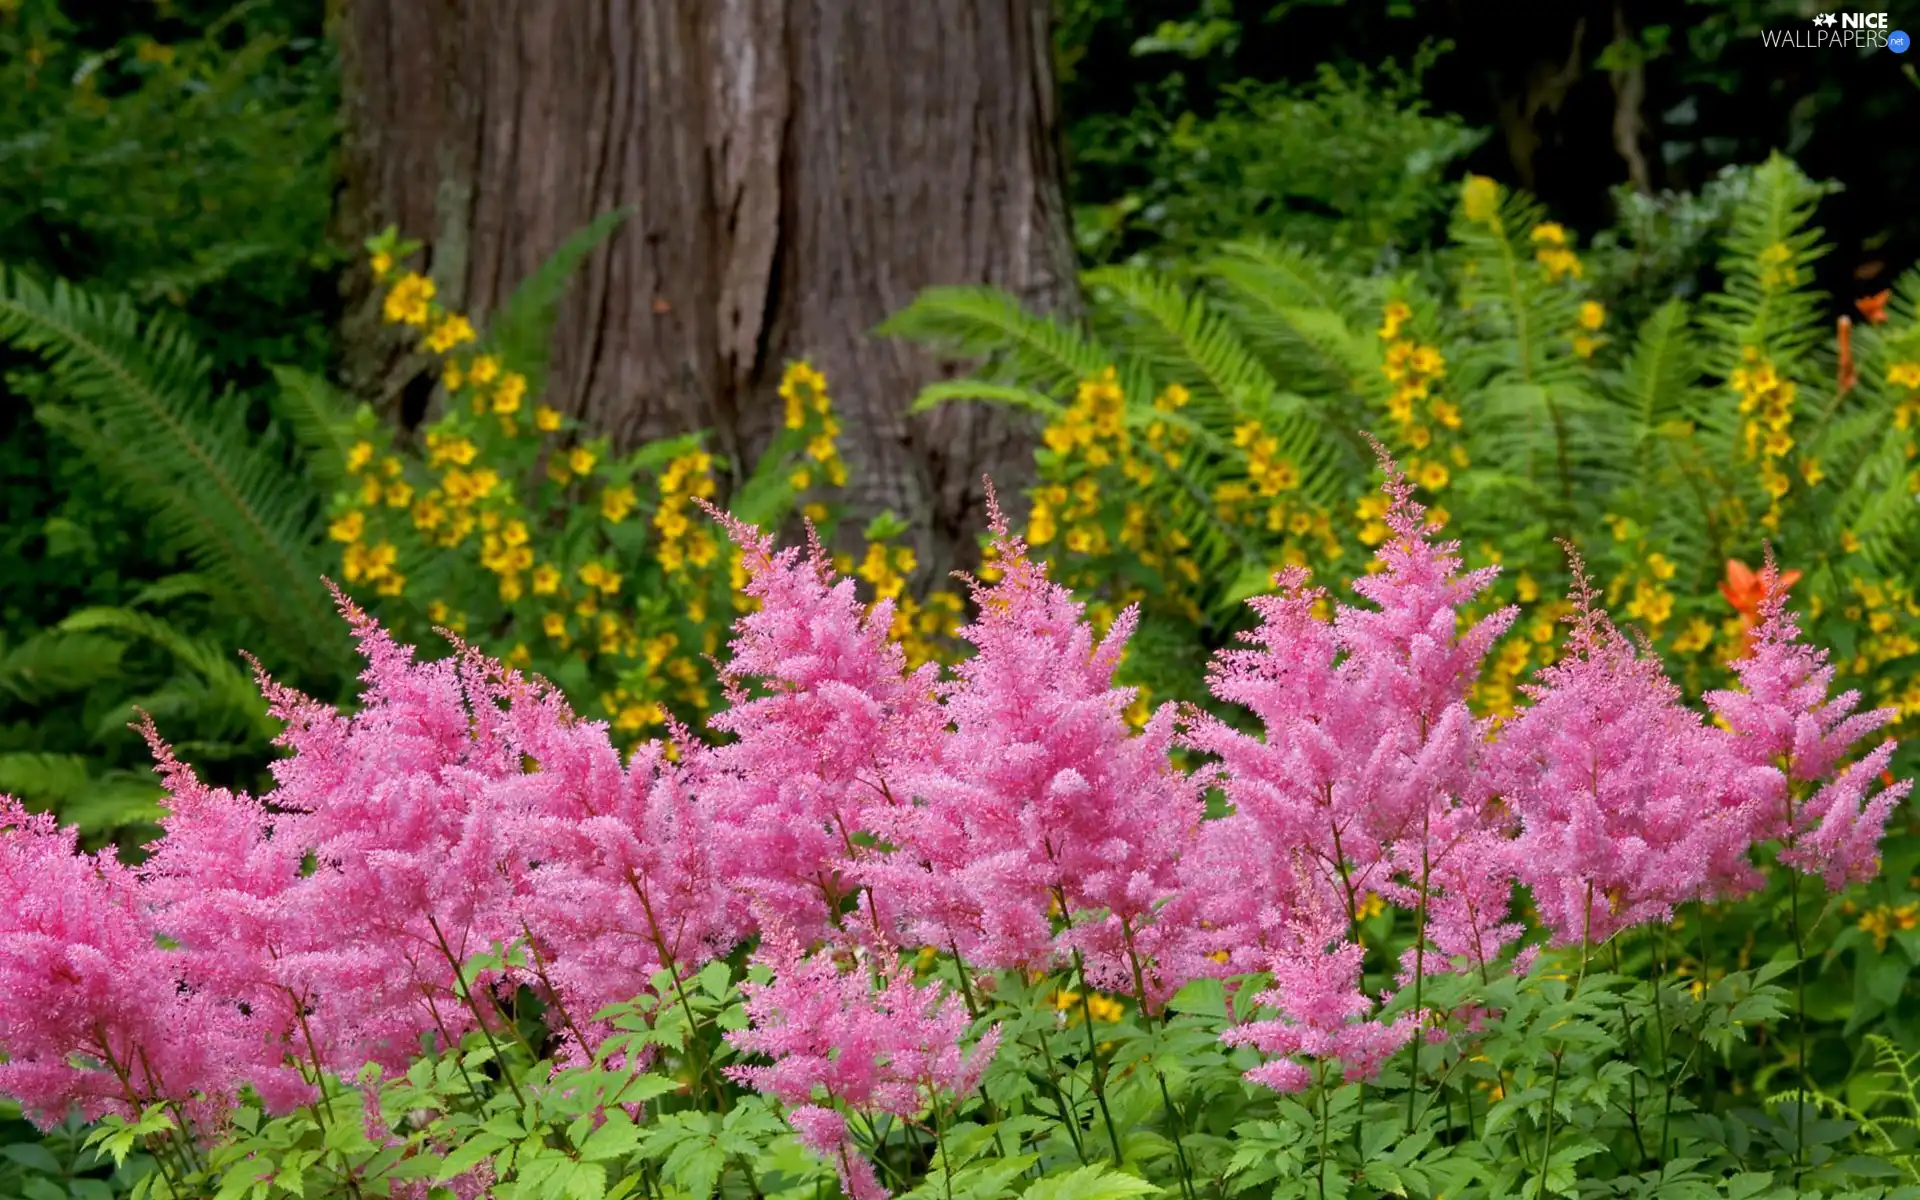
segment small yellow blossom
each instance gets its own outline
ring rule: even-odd
[[[329,535],[332,540],[347,543],[357,542],[363,534],[365,523],[364,513],[353,509],[329,525]]]
[[[374,448],[370,442],[362,440],[356,443],[350,448],[346,458],[346,470],[351,473],[356,473],[365,468],[372,459],[374,454]]]
[[[605,489],[602,493],[600,506],[602,514],[606,520],[617,523],[623,520],[637,505],[637,494],[632,486],[623,484]]]
[[[1581,327],[1590,331],[1597,331],[1604,325],[1606,314],[1604,306],[1596,300],[1585,300],[1581,306],[1578,320]]]
[[[466,316],[451,314],[441,321],[430,333],[426,341],[427,349],[436,354],[443,354],[457,346],[475,340],[475,331]]]
[[[405,324],[422,327],[429,322],[431,311],[431,302],[436,292],[435,284],[425,277],[411,272],[399,278],[383,302],[383,316],[388,323]]]
[[[1498,221],[1499,188],[1493,179],[1485,176],[1469,174],[1463,183],[1462,190],[1463,209],[1468,220],[1481,223],[1494,223]]]
[[[541,405],[536,408],[534,416],[535,427],[542,432],[555,432],[561,427],[562,417],[558,410],[546,405]]]
[[[574,474],[584,476],[591,472],[597,460],[596,456],[593,451],[584,446],[576,446],[569,453],[567,457],[567,465]]]

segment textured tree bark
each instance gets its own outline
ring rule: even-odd
[[[345,68],[347,140],[343,226],[356,237],[392,223],[429,244],[431,271],[447,300],[483,318],[572,232],[610,209],[632,205],[635,215],[582,267],[561,307],[547,400],[627,445],[663,434],[709,428],[720,451],[748,463],[771,436],[780,411],[773,392],[786,360],[807,355],[826,373],[840,409],[852,505],[864,514],[889,506],[910,519],[927,567],[947,568],[981,523],[981,472],[1015,485],[1029,466],[1027,432],[1003,411],[958,406],[911,419],[906,410],[921,384],[957,369],[869,331],[928,284],[995,283],[1046,309],[1074,303],[1074,262],[1063,195],[1046,0],[336,0],[335,25]],[[392,399],[414,373],[381,342],[364,304],[347,331],[355,383]]]

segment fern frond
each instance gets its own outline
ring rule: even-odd
[[[68,437],[108,479],[148,511],[161,539],[178,547],[217,588],[217,602],[274,637],[263,653],[320,671],[332,671],[346,661],[317,557],[319,496],[311,490],[291,486],[285,447],[274,437],[249,437],[243,397],[210,397],[209,365],[182,330],[163,317],[143,318],[125,298],[101,298],[59,281],[45,289],[21,274],[0,269],[0,342],[37,355],[64,399],[39,406],[39,419]]]
[[[1747,195],[1734,211],[1729,232],[1723,242],[1726,254],[1720,265],[1725,281],[1720,291],[1708,297],[1703,324],[1716,339],[1713,366],[1723,377],[1739,365],[1743,351],[1751,347],[1767,355],[1781,373],[1806,382],[1809,356],[1826,331],[1821,316],[1825,297],[1813,289],[1814,266],[1830,247],[1821,244],[1822,230],[1812,225],[1815,209],[1827,189],[1808,178],[1793,162],[1777,152],[1753,172]]]
[[[274,414],[283,422],[305,454],[305,470],[321,490],[329,490],[339,485],[346,477],[345,465],[351,447],[358,439],[352,431],[353,406],[348,399],[321,377],[289,367],[274,367],[273,373],[277,387],[270,398]]]
[[[880,334],[912,340],[958,357],[991,357],[994,361],[988,375],[997,381],[1023,384],[1055,395],[1117,362],[1114,353],[1061,321],[1028,313],[1016,298],[999,289],[984,287],[940,287],[924,290],[913,303],[878,326]]]
[[[39,630],[13,647],[0,647],[0,692],[29,705],[56,695],[80,691],[101,680],[112,677],[119,670],[125,644],[119,639],[101,634],[66,633],[56,630]]]
[[[939,381],[926,385],[915,398],[910,411],[920,413],[954,401],[978,400],[1019,408],[1036,413],[1050,420],[1065,412],[1065,407],[1049,395],[1028,387],[969,379]]]

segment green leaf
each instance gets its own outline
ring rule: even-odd
[[[1023,1194],[1027,1200],[1123,1200],[1127,1197],[1158,1194],[1163,1190],[1136,1176],[1116,1172],[1103,1164],[1090,1164],[1067,1174],[1052,1176],[1038,1181]]]
[[[621,1108],[609,1108],[606,1112],[606,1119],[599,1129],[593,1131],[579,1146],[580,1158],[587,1162],[597,1162],[621,1157],[635,1150],[639,1142],[639,1131],[630,1117]]]

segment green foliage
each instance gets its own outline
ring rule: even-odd
[[[1883,1038],[1873,1040],[1876,1067],[1853,1103],[1819,1096],[1803,1121],[1787,1096],[1769,1113],[1701,1089],[1722,1062],[1755,1056],[1767,1034],[1791,1020],[1785,961],[1724,973],[1695,988],[1664,977],[1669,935],[1657,929],[1602,948],[1562,948],[1526,974],[1446,975],[1429,981],[1423,1002],[1437,1017],[1417,1056],[1397,1055],[1365,1085],[1323,1068],[1303,1093],[1277,1094],[1242,1078],[1258,1055],[1221,1045],[1220,1033],[1264,1013],[1248,1004],[1262,978],[1194,982],[1154,1017],[1115,997],[1085,1007],[1077,974],[976,976],[974,1037],[997,1025],[1003,1038],[980,1095],[934,1100],[914,1120],[851,1115],[856,1145],[895,1195],[990,1200],[1121,1200],[1136,1196],[1414,1197],[1591,1196],[1667,1198],[1912,1197],[1914,1058]],[[181,1145],[174,1112],[155,1107],[136,1121],[108,1117],[73,1152],[144,1172],[133,1194],[160,1197],[171,1187],[213,1196],[381,1194],[408,1179],[446,1188],[461,1176],[500,1197],[817,1197],[838,1194],[832,1167],[798,1144],[779,1104],[728,1080],[742,1060],[724,1035],[745,1025],[739,955],[681,979],[662,971],[648,993],[598,1014],[616,1029],[590,1064],[555,1065],[549,1027],[525,994],[497,1008],[492,1030],[422,1054],[402,1077],[326,1080],[320,1103],[275,1118],[247,1102],[206,1147]],[[1383,969],[1406,930],[1372,919],[1364,936]],[[960,964],[926,951],[915,968],[929,984],[954,976]],[[469,972],[521,961],[518,948],[499,948],[468,961]],[[22,1166],[52,1176],[63,1160],[51,1151],[22,1158]],[[1388,1005],[1387,1017],[1410,1010],[1405,992]]]
[[[1555,537],[1606,528],[1614,535],[1581,545],[1612,602],[1674,656],[1689,687],[1710,686],[1739,643],[1738,612],[1716,591],[1731,558],[1756,566],[1769,543],[1787,566],[1804,571],[1817,630],[1874,698],[1920,717],[1920,608],[1914,601],[1920,532],[1911,462],[1920,415],[1920,272],[1903,279],[1880,324],[1858,324],[1847,334],[1847,381],[1812,278],[1824,245],[1811,217],[1823,189],[1779,157],[1738,180],[1719,245],[1721,286],[1695,304],[1669,299],[1625,330],[1596,294],[1572,237],[1529,199],[1469,176],[1436,272],[1359,276],[1306,249],[1233,242],[1176,274],[1107,267],[1088,274],[1090,315],[1076,327],[1018,314],[1007,297],[933,290],[889,323],[887,331],[990,360],[979,381],[938,384],[923,402],[969,397],[1020,404],[1049,414],[1031,537],[1070,574],[1130,581],[1113,600],[1143,600],[1152,612],[1196,622],[1209,645],[1231,639],[1237,604],[1282,563],[1339,564],[1382,538],[1362,429],[1383,439],[1475,558],[1504,548],[1504,597],[1533,607],[1549,629],[1565,574]],[[1482,703],[1499,713],[1545,641],[1523,620]],[[1112,364],[1117,416],[1094,438],[1091,381]],[[1182,674],[1143,661],[1139,678]]]
[[[1185,106],[1179,91],[1148,98],[1126,115],[1090,116],[1074,126],[1076,172],[1098,177],[1115,198],[1075,209],[1075,225],[1084,256],[1097,262],[1138,254],[1160,261],[1200,252],[1223,241],[1261,237],[1296,242],[1350,262],[1366,264],[1422,241],[1443,210],[1441,182],[1452,165],[1479,145],[1486,136],[1451,115],[1431,114],[1420,97],[1420,83],[1439,51],[1423,50],[1405,72],[1390,62],[1380,70],[1323,68],[1311,87],[1245,80],[1223,85],[1206,115]],[[1186,47],[1181,53],[1202,58],[1222,28],[1216,21],[1136,43],[1136,54]]]

